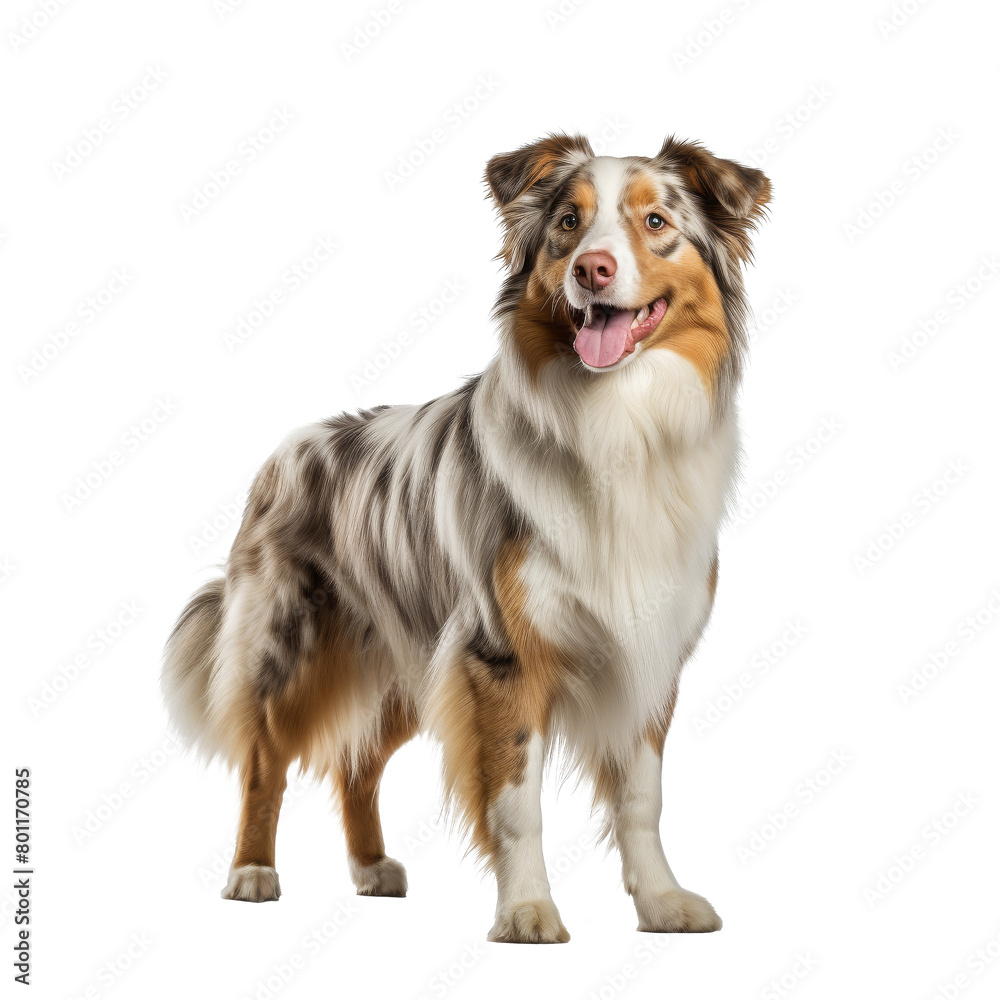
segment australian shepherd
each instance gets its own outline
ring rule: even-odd
[[[380,407],[319,422],[292,434],[258,473],[223,577],[201,588],[184,610],[168,642],[162,682],[175,724],[205,751],[239,769],[243,807],[225,898],[259,902],[279,898],[275,830],[290,764],[331,778],[341,808],[352,878],[360,895],[405,896],[405,868],[385,853],[377,799],[382,770],[396,749],[422,731],[441,741],[447,799],[497,882],[498,899],[491,941],[564,943],[569,936],[552,899],[541,847],[540,788],[545,760],[555,752],[589,777],[622,861],[624,887],[634,900],[640,931],[714,932],[722,923],[706,899],[678,885],[660,845],[661,759],[682,670],[710,618],[718,572],[717,541],[733,485],[739,445],[735,402],[746,345],[747,308],[740,267],[750,259],[749,236],[771,194],[763,173],[714,156],[697,144],[669,138],[653,158],[596,156],[583,136],[554,135],[490,160],[485,179],[502,221],[506,276],[495,308],[500,350],[484,371],[455,391],[419,406]]]

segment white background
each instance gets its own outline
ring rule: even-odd
[[[398,3],[363,48],[345,49],[376,9],[369,1],[140,4],[102,0],[43,9],[17,0],[4,6],[0,92],[4,93],[0,267],[2,277],[4,470],[0,602],[6,634],[3,774],[33,768],[33,985],[38,997],[619,997],[993,997],[999,986],[997,723],[1000,580],[996,527],[997,187],[995,4],[966,2],[801,4],[786,0],[693,4],[513,2],[490,6],[428,0]],[[293,783],[278,835],[281,902],[254,907],[219,900],[237,814],[235,779],[177,751],[157,692],[161,646],[188,595],[225,557],[251,475],[290,428],[349,408],[432,398],[483,367],[496,344],[488,313],[498,286],[498,229],[480,183],[486,159],[550,131],[586,131],[608,154],[653,154],[668,131],[703,140],[715,152],[762,165],[774,181],[773,214],[758,237],[749,288],[760,326],[743,392],[747,505],[723,537],[719,596],[711,628],[686,673],[665,759],[663,839],[681,882],[711,899],[726,923],[719,935],[641,936],[614,857],[594,846],[587,788],[546,788],[544,837],[557,901],[573,941],[558,948],[486,945],[494,888],[440,826],[437,757],[428,742],[410,744],[389,765],[381,795],[388,850],[408,866],[412,894],[404,901],[354,897],[339,824],[323,786]],[[231,350],[225,339],[272,290],[285,288],[284,302]],[[11,976],[12,892],[0,889],[5,977]],[[308,260],[321,237],[339,246],[325,263]],[[88,474],[97,485],[81,503],[67,502]],[[296,266],[312,274],[294,290],[281,277]],[[235,159],[239,169],[219,191],[212,177]],[[278,110],[293,120],[277,133],[262,132]],[[454,304],[436,301],[449,280],[462,288]],[[412,317],[422,306],[438,314],[420,329]],[[379,353],[405,333],[391,365]],[[8,826],[2,864],[14,866]],[[185,213],[200,191],[208,207]]]

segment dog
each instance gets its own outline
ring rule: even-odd
[[[699,144],[668,137],[655,157],[596,157],[586,137],[558,134],[491,158],[484,177],[503,226],[501,257],[507,270],[494,312],[500,343],[492,363],[457,390],[419,406],[381,407],[329,419],[295,432],[267,461],[253,483],[223,578],[207,584],[189,601],[167,642],[163,675],[165,697],[177,730],[239,771],[243,798],[237,840],[224,898],[261,902],[281,895],[274,857],[276,824],[290,764],[331,778],[342,812],[352,879],[360,895],[405,896],[406,870],[385,852],[377,799],[382,771],[394,751],[420,731],[441,741],[446,801],[498,886],[491,941],[553,943],[570,939],[551,896],[541,846],[540,789],[545,761],[555,753],[591,780],[643,932],[708,932],[722,925],[710,902],[677,884],[659,837],[662,754],[682,671],[710,618],[718,572],[718,535],[734,485],[739,448],[735,399],[747,343],[743,266],[751,260],[750,234],[766,212],[772,185],[761,171],[716,157]]]

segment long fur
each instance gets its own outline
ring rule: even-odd
[[[209,754],[219,754],[245,776],[244,811],[271,809],[258,794],[263,773],[275,788],[290,761],[336,776],[346,800],[377,781],[389,752],[414,733],[426,729],[443,741],[446,789],[482,853],[496,870],[508,845],[497,809],[526,810],[513,795],[538,741],[564,746],[568,759],[594,778],[598,800],[610,808],[639,745],[661,746],[676,698],[679,672],[705,627],[714,595],[718,533],[733,482],[738,446],[734,402],[746,340],[742,265],[749,257],[748,235],[771,191],[764,175],[713,157],[701,147],[669,138],[656,158],[597,159],[581,137],[554,136],[491,161],[486,179],[505,226],[503,255],[510,269],[496,307],[501,350],[480,376],[423,406],[383,407],[333,418],[295,432],[257,475],[223,578],[202,588],[184,611],[167,645],[162,684],[175,722]],[[657,330],[620,370],[600,374],[582,364],[571,349],[575,315],[586,307],[568,269],[588,236],[554,229],[554,213],[572,192],[608,207],[612,191],[623,219],[644,185],[661,194],[670,212],[670,239],[621,228],[619,256],[635,261],[634,283],[666,298],[669,310]],[[352,857],[360,869],[381,862],[376,817],[356,819]],[[243,884],[237,897],[256,898]]]

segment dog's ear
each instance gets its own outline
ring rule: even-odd
[[[562,168],[577,165],[594,156],[590,143],[585,137],[554,134],[511,152],[499,154],[490,159],[486,168],[485,179],[491,194],[498,207],[502,209],[540,182],[553,177]]]
[[[744,166],[734,161],[716,157],[699,144],[668,137],[655,159],[664,165],[679,169],[685,177],[690,189],[698,195],[711,217],[723,213],[731,220],[743,220],[750,226],[761,215],[771,196],[771,184],[765,174],[758,169]]]
[[[514,274],[520,272],[529,260],[543,235],[547,203],[562,181],[568,178],[574,169],[595,155],[586,137],[552,134],[520,149],[494,156],[487,164],[485,181],[504,223],[504,239],[500,254]]]

